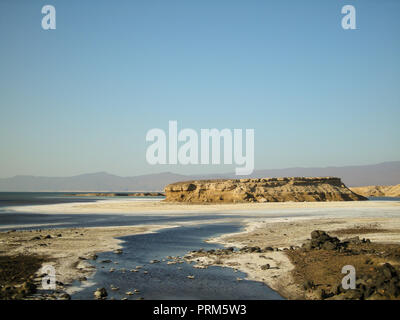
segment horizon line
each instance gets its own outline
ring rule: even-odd
[[[38,175],[24,174],[5,177],[0,177],[0,179],[10,179],[18,177],[24,177],[47,178],[69,178],[83,176],[88,175],[105,174],[118,177],[125,178],[131,178],[143,176],[147,176],[165,174],[171,174],[183,176],[201,176],[224,175],[231,175],[235,172],[213,173],[204,173],[186,174],[178,173],[170,171],[162,171],[155,173],[143,174],[124,176],[119,175],[105,171],[97,171],[95,172],[90,172],[65,176],[52,176]],[[253,175],[258,171],[264,171],[269,170],[273,171],[293,169],[324,169],[333,168],[356,167],[361,167],[379,165],[400,162],[400,160],[394,160],[392,161],[386,161],[375,163],[359,165],[356,164],[352,165],[334,166],[336,165],[322,166],[307,167],[301,166],[297,166],[280,168],[266,169],[256,169],[249,176]],[[243,176],[242,174],[237,176]]]

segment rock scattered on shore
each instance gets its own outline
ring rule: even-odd
[[[155,259],[153,260],[152,261],[151,259],[150,264],[160,263],[160,261]]]
[[[59,298],[61,300],[71,300],[71,296],[69,294],[65,293],[64,293],[60,295]]]
[[[94,293],[94,297],[97,299],[103,299],[107,297],[108,296],[107,292],[105,288],[98,288]]]
[[[332,237],[328,235],[325,231],[319,230],[314,230],[311,234],[311,239],[302,244],[302,248],[306,250],[337,250],[343,252],[347,249],[349,244],[353,244],[370,243],[370,239],[364,239],[360,240],[358,236],[356,237],[346,239],[341,241],[336,237]]]
[[[292,273],[297,282],[303,280],[303,286],[306,296],[312,299],[321,299],[340,300],[344,299],[359,300],[373,300],[400,299],[400,246],[395,244],[385,244],[373,243],[368,239],[360,239],[358,236],[341,240],[321,230],[316,230],[311,233],[311,239],[305,242],[300,249],[292,250],[287,253],[295,267]],[[346,275],[341,272],[344,265],[350,265],[354,267],[356,272],[356,289],[344,289],[340,280]]]

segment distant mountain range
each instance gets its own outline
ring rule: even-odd
[[[30,191],[34,192],[47,191],[91,191],[95,192],[102,191],[118,192],[127,191],[161,191],[169,183],[180,181],[201,179],[224,178],[250,178],[273,177],[316,177],[331,176],[340,177],[345,184],[352,187],[358,186],[375,185],[395,185],[400,183],[400,161],[394,161],[371,165],[355,166],[304,168],[300,167],[281,169],[259,170],[254,171],[252,175],[248,176],[237,176],[233,173],[208,175],[184,175],[168,172],[153,174],[130,177],[122,177],[102,172],[81,175],[69,177],[58,177],[18,176],[0,179],[0,191],[12,191],[17,192]]]

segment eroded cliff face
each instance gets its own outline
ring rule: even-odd
[[[179,182],[167,185],[165,188],[166,201],[171,202],[210,203],[270,202],[274,202],[295,201],[299,202],[308,201],[344,201],[367,200],[366,198],[353,192],[344,185],[339,178],[329,177],[315,178],[293,177],[288,178],[242,179],[212,180],[202,180]]]
[[[357,193],[366,197],[400,197],[400,183],[399,185],[389,186],[373,186],[355,187],[351,188],[352,191]]]

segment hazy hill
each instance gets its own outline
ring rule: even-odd
[[[400,161],[388,162],[372,165],[316,168],[292,168],[282,169],[260,170],[254,171],[253,175],[241,177],[236,176],[232,173],[209,175],[181,175],[168,172],[130,177],[122,177],[102,172],[65,177],[16,176],[9,178],[4,178],[0,179],[0,191],[161,191],[168,184],[179,181],[201,179],[224,178],[255,178],[278,177],[324,177],[329,176],[340,177],[344,183],[348,186],[391,185],[395,185],[400,183]]]
[[[10,178],[0,179],[0,191],[55,191],[53,192],[62,191],[161,191],[165,185],[187,178],[186,176],[170,173],[163,173],[130,177],[122,177],[102,172],[97,173],[85,174],[69,177],[47,177],[25,176],[17,176]]]

